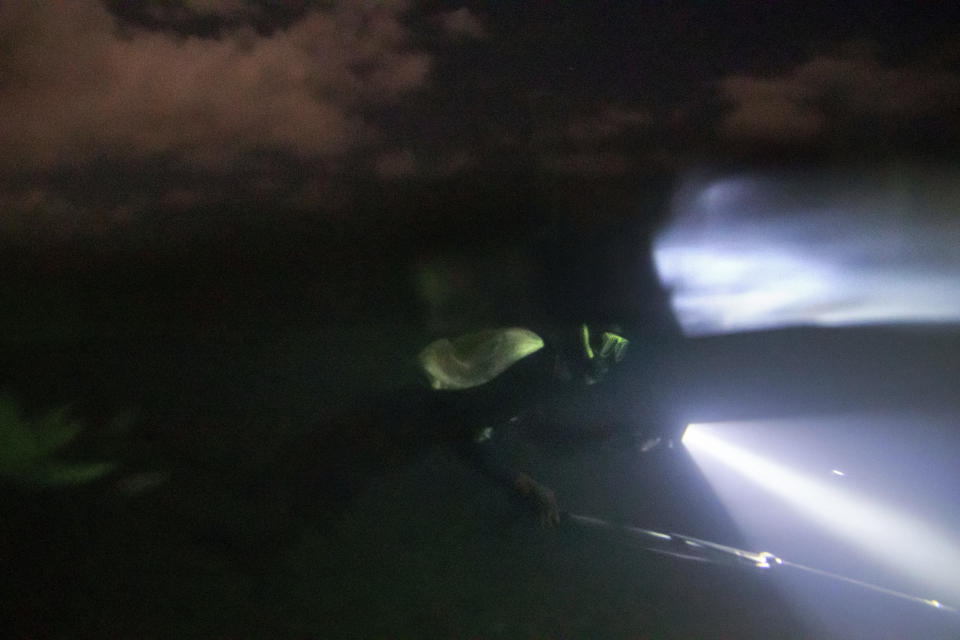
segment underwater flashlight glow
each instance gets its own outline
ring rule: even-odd
[[[689,424],[681,441],[720,496],[723,485],[733,486],[735,477],[744,480],[785,504],[808,521],[817,524],[821,529],[866,552],[876,561],[913,581],[915,585],[937,590],[955,601],[960,599],[960,584],[956,579],[956,568],[960,566],[960,545],[947,533],[903,510],[885,504],[875,497],[855,492],[853,485],[821,479],[823,475],[795,469],[772,458],[785,453],[781,448],[771,448],[768,456],[723,437],[725,424]],[[746,508],[761,509],[765,506],[750,507],[748,502]],[[764,432],[761,425],[755,438]]]
[[[686,428],[681,439],[681,443],[687,446],[696,445],[698,438],[698,433],[702,432],[702,427],[695,423],[690,423]]]
[[[828,326],[907,323],[960,323],[960,225],[943,225],[940,220],[950,219],[960,194],[954,186],[960,176],[935,176],[918,173],[902,176],[899,182],[923,184],[910,199],[888,197],[888,175],[854,176],[841,182],[834,176],[733,177],[682,187],[674,203],[671,222],[655,237],[653,258],[660,281],[669,292],[674,314],[687,335],[717,334],[793,326]]]

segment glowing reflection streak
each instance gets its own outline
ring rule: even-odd
[[[853,495],[849,492],[789,470],[756,454],[724,441],[711,432],[710,425],[695,425],[688,426],[682,441],[698,463],[708,457],[755,483],[764,490],[776,496],[828,530],[863,547],[879,560],[896,568],[920,583],[942,589],[955,598],[960,597],[960,585],[956,572],[960,565],[960,551],[948,542],[946,536],[936,532],[918,520]]]
[[[870,583],[834,573],[783,560],[781,564],[795,569],[851,584],[905,600],[914,602],[952,613],[956,614],[960,612],[955,608],[944,604],[936,600],[923,598]]]
[[[932,599],[927,599],[835,573],[784,560],[768,552],[752,552],[675,533],[669,534],[627,525],[620,525],[598,518],[579,514],[565,513],[564,518],[576,523],[613,531],[622,531],[640,539],[649,536],[672,544],[673,548],[642,546],[641,549],[662,555],[697,562],[730,566],[746,567],[751,566],[762,569],[769,569],[775,566],[782,566],[854,585],[904,600],[928,606],[954,614],[960,613],[957,609]],[[688,554],[676,549],[687,547],[692,549]]]

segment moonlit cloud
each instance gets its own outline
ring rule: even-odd
[[[0,120],[6,124],[0,166],[16,169],[45,169],[108,158],[178,157],[206,168],[229,168],[245,151],[274,150],[304,158],[340,157],[376,140],[381,133],[366,114],[371,108],[397,104],[405,95],[426,85],[431,65],[431,56],[414,49],[400,20],[404,7],[396,3],[341,3],[325,11],[313,11],[288,28],[266,36],[240,30],[215,39],[178,36],[158,31],[122,29],[101,3],[59,0],[43,3],[13,0],[0,5],[0,39],[6,44],[0,59],[5,76],[0,93]],[[239,8],[242,2],[206,2],[190,4],[197,10],[222,12]]]
[[[719,83],[720,93],[731,107],[719,124],[720,134],[730,139],[784,142],[805,140],[849,122],[866,122],[903,123],[914,118],[947,113],[960,107],[960,74],[904,66],[894,67],[883,64],[872,51],[862,48],[834,56],[817,56],[781,75],[770,77],[742,75],[724,77]]]

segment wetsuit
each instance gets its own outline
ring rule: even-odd
[[[420,367],[425,377],[436,389],[437,411],[445,437],[452,439],[463,456],[474,468],[533,502],[545,524],[555,523],[558,515],[553,493],[515,465],[506,445],[510,428],[519,426],[552,429],[551,408],[563,401],[580,404],[587,415],[593,408],[589,397],[583,391],[602,378],[608,361],[614,361],[614,352],[609,342],[598,343],[594,353],[586,326],[566,332],[530,332],[524,329],[500,329],[464,336],[459,344],[482,345],[478,350],[451,355],[449,341],[439,340],[421,352]],[[429,359],[448,351],[450,366],[431,366]],[[507,357],[502,349],[482,347],[498,339],[510,340]],[[463,364],[471,359],[480,363],[475,369]],[[508,358],[506,363],[489,361],[498,357]],[[538,339],[531,347],[531,335]],[[618,360],[622,349],[615,353]]]

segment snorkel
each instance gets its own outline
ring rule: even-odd
[[[630,341],[620,334],[619,327],[613,326],[606,328],[598,334],[591,335],[590,327],[585,323],[581,326],[580,334],[582,355],[586,364],[586,370],[584,377],[585,383],[589,385],[595,384],[604,378],[612,364],[618,363],[623,359]]]

